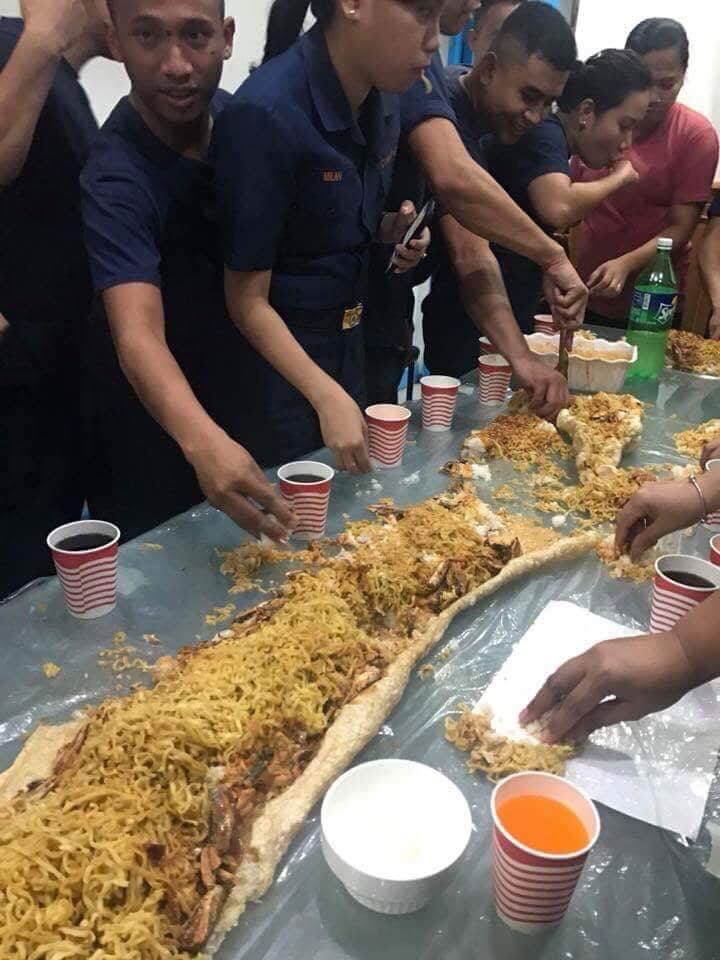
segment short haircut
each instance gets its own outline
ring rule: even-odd
[[[556,69],[563,72],[571,70],[577,61],[577,48],[574,35],[567,21],[559,12],[548,4],[537,0],[525,0],[506,19],[492,45],[490,50],[501,60],[508,58],[517,58],[518,50],[527,58],[536,55],[547,61]]]
[[[689,59],[689,41],[685,29],[678,21],[668,18],[651,18],[643,21],[636,26],[629,35],[626,42],[626,48],[632,50],[641,56],[654,51],[676,48],[683,68],[687,70]]]
[[[570,112],[585,100],[591,99],[595,105],[596,113],[601,114],[620,105],[630,94],[649,90],[652,85],[652,76],[640,57],[634,51],[609,49],[601,52],[588,59],[585,64],[579,63],[571,73],[562,95],[558,99],[558,107],[564,112]]]
[[[480,4],[474,12],[471,21],[473,26],[478,26],[492,8],[503,3],[517,6],[525,0],[481,0]]]
[[[106,0],[108,8],[110,14],[114,17],[116,13],[116,6],[123,1],[121,0]],[[220,0],[220,15],[224,20],[225,16],[225,0]]]

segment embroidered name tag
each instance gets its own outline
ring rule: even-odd
[[[323,171],[322,177],[324,182],[330,183],[335,182],[340,182],[343,177],[342,171],[328,170]]]

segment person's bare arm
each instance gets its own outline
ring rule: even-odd
[[[595,207],[619,189],[638,180],[638,175],[629,161],[621,161],[608,175],[596,181],[582,182],[573,182],[569,176],[560,172],[549,173],[536,178],[528,187],[528,195],[534,209],[544,223],[559,230],[564,230],[584,219]]]
[[[709,221],[699,250],[699,263],[703,280],[712,305],[712,312],[709,323],[709,337],[720,340],[720,217],[715,217]]]
[[[202,407],[167,344],[162,300],[159,288],[147,283],[129,283],[110,288],[103,293],[103,299],[121,367],[136,393],[150,414],[176,441],[197,475],[200,486],[210,503],[222,510],[243,528],[257,536],[263,533],[276,540],[285,540],[293,525],[293,518],[285,503],[269,483],[252,457],[217,425]],[[270,513],[265,515],[253,505],[250,497]]]
[[[550,279],[551,308],[558,321],[569,327],[581,326],[587,301],[587,290],[561,247],[553,240],[519,208],[502,188],[468,153],[454,125],[448,120],[436,117],[422,122],[409,135],[409,145],[444,208],[469,231],[485,239],[499,243],[539,264]]]
[[[457,278],[464,307],[478,329],[487,336],[510,363],[517,378],[532,393],[532,409],[540,416],[553,416],[568,403],[567,383],[561,375],[544,364],[532,354],[513,314],[499,265],[487,242],[464,228],[449,214],[441,218],[440,225]]]
[[[357,405],[336,381],[322,370],[306,353],[275,309],[269,303],[271,271],[241,272],[225,269],[226,302],[233,321],[254,347],[279,373],[303,395],[318,413],[323,439],[336,456],[340,468],[356,473],[367,473],[371,468],[367,446],[367,430],[363,415]]]
[[[0,74],[0,188],[9,186],[21,173],[31,145],[40,113],[44,105],[62,54],[82,33],[88,23],[82,0],[23,0],[21,6],[24,19],[24,29],[10,58]]]
[[[588,285],[591,296],[601,295],[605,297],[616,297],[622,292],[630,276],[643,270],[653,259],[657,251],[657,236],[641,246],[617,258],[600,265],[589,278]],[[702,212],[702,204],[689,203],[676,205],[671,208],[669,225],[659,235],[673,240],[673,254],[682,252],[691,239]]]

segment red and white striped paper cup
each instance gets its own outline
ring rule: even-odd
[[[376,404],[366,408],[365,412],[368,429],[369,455],[374,467],[380,469],[391,469],[401,465],[407,438],[408,425],[412,412],[404,406],[393,404]]]
[[[421,378],[422,412],[422,423],[423,429],[433,432],[449,431],[451,428],[458,396],[460,381],[453,377],[432,375]]]
[[[720,511],[716,511],[716,512],[709,514],[704,524],[706,528],[714,532],[720,532]],[[712,459],[707,462],[705,469],[708,471],[712,469],[720,469],[720,459]]]
[[[67,610],[73,616],[79,619],[94,619],[109,613],[115,608],[117,600],[118,546],[121,531],[112,523],[96,520],[83,520],[65,524],[53,530],[47,537],[47,544],[51,552],[58,578],[62,587]],[[74,550],[63,549],[57,546],[70,538],[85,535],[97,535],[108,539],[102,545],[88,549]]]
[[[563,919],[589,853],[599,837],[600,820],[596,807],[586,792],[563,778],[544,773],[529,772],[511,775],[498,783],[492,794],[491,807],[494,826],[493,835],[493,875],[496,911],[501,920],[513,930],[527,934],[535,934],[549,930]],[[551,854],[532,849],[515,839],[504,826],[498,812],[504,803],[514,797],[531,795],[547,797],[561,802],[579,818],[590,838],[586,846],[569,854]]]
[[[506,359],[499,354],[485,355],[478,358],[478,366],[480,397],[482,403],[493,405],[498,405],[505,402],[510,385],[512,370]]]
[[[720,534],[719,534],[712,537],[710,541],[710,562],[720,568]]]
[[[297,524],[291,535],[295,540],[310,541],[324,537],[326,527],[331,487],[335,471],[326,464],[312,461],[295,461],[278,468],[280,494],[295,514]]]
[[[558,333],[559,328],[558,328],[552,315],[535,315],[534,320],[534,332],[550,335]]]
[[[692,609],[712,595],[720,586],[720,567],[700,558],[677,554],[661,556],[656,562],[653,584],[650,625],[650,632],[658,633],[671,630],[680,619]],[[706,587],[689,585],[672,578],[671,573],[682,575],[687,574],[709,581],[712,586]]]
[[[480,337],[478,341],[480,354],[482,355],[497,354],[498,351],[494,343],[487,337]]]

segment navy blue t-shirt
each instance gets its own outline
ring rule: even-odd
[[[400,98],[402,130],[405,137],[424,121],[434,118],[443,118],[455,123],[455,117],[449,99],[449,92],[445,69],[440,55],[437,51],[433,57],[429,68],[425,71],[425,75],[430,83],[431,89],[427,91],[425,83],[421,80],[416,81]]]
[[[534,220],[551,233],[553,228],[543,224],[533,207],[529,195],[529,187],[538,178],[555,172],[570,176],[568,143],[561,123],[557,117],[551,116],[527,132],[517,144],[503,145],[493,137],[488,140],[486,145],[489,170],[517,204]],[[532,261],[497,244],[492,248],[500,264],[512,306],[520,326],[528,333],[533,329],[533,317],[537,310],[542,284],[542,269]]]
[[[61,60],[45,103],[40,113],[27,159],[18,178],[0,191],[0,310],[13,326],[13,335],[28,336],[34,343],[34,354],[44,362],[55,363],[54,352],[80,333],[90,307],[92,291],[82,233],[79,177],[97,130],[97,124],[76,72],[65,60]],[[0,67],[7,63],[23,30],[23,20],[3,17],[0,21]]]
[[[163,262],[173,255],[178,245],[201,254],[220,264],[218,230],[213,206],[212,171],[208,163],[184,157],[167,146],[152,133],[128,98],[122,98],[103,126],[81,177],[85,233],[94,285],[97,292],[130,282],[144,282],[162,287]],[[231,98],[220,90],[214,98],[212,109],[216,115]]]
[[[362,293],[369,247],[379,228],[392,172],[400,130],[399,98],[372,90],[356,121],[329,56],[323,32],[316,25],[287,51],[258,68],[241,87],[215,125],[211,150],[224,226],[224,253],[226,266],[235,271],[273,271],[269,299],[279,311],[294,309],[319,310],[336,308],[356,301]]]
[[[249,347],[225,312],[221,234],[211,166],[205,162],[181,156],[153,135],[127,97],[120,101],[101,130],[81,179],[86,242],[96,291],[139,281],[161,288],[167,343],[203,406],[231,435],[244,442],[245,420],[233,409],[241,405],[231,394],[248,377]],[[120,375],[105,316],[95,316],[90,338],[96,366],[107,368],[115,379]],[[216,116],[231,97],[224,91],[218,91],[210,108]]]

